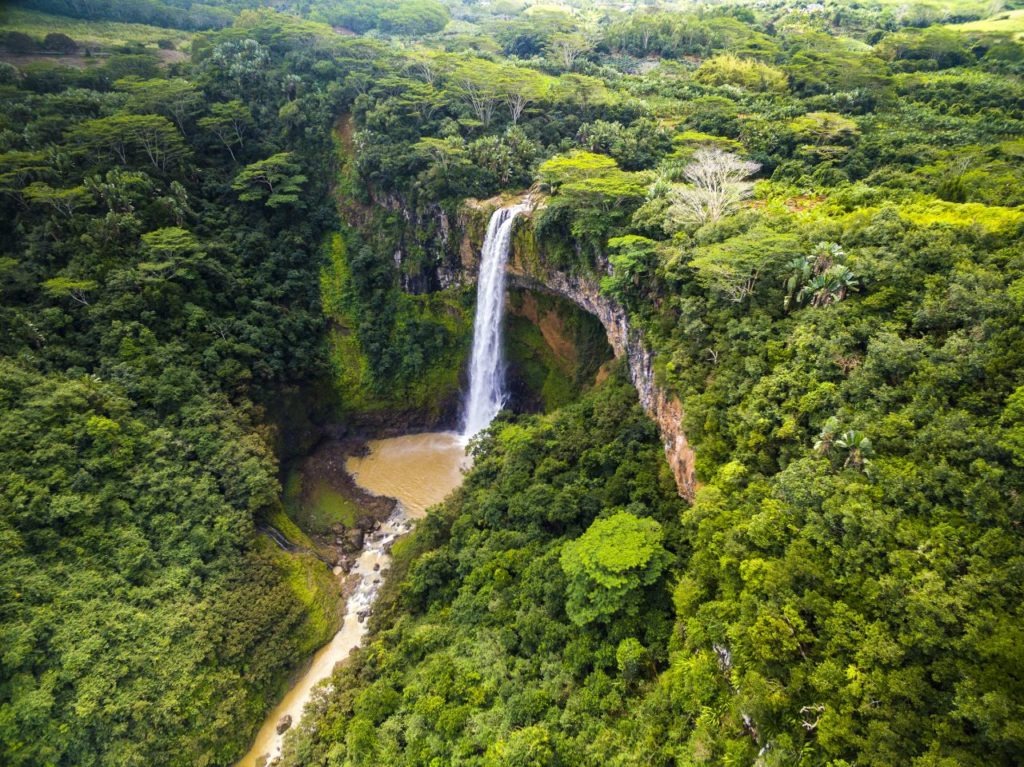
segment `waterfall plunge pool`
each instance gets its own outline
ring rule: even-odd
[[[308,668],[268,715],[249,751],[235,767],[264,767],[280,755],[284,733],[277,733],[278,724],[285,717],[290,717],[292,727],[297,725],[316,685],[330,676],[336,664],[346,659],[352,650],[358,647],[366,631],[366,615],[375,600],[390,561],[389,548],[397,538],[411,528],[413,520],[424,516],[426,509],[442,501],[461,484],[468,461],[465,451],[466,441],[454,432],[430,432],[369,441],[366,455],[348,457],[346,468],[360,486],[372,493],[396,498],[399,502],[395,512],[375,531],[366,536],[364,547],[348,577],[358,579],[347,600],[342,626],[329,643],[316,652]]]

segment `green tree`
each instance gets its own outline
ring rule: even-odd
[[[732,85],[756,92],[784,92],[788,90],[788,78],[783,71],[759,61],[739,58],[728,53],[710,58],[703,62],[694,75],[698,81],[712,85]]]
[[[153,268],[164,265],[173,264],[183,259],[201,257],[204,252],[197,238],[189,231],[179,227],[166,227],[146,233],[142,237],[143,250],[149,258],[148,264]]]
[[[592,50],[593,45],[586,35],[576,32],[571,33],[558,33],[552,36],[547,44],[547,49],[550,54],[566,72],[572,72],[575,68],[578,61]]]
[[[539,178],[557,190],[564,184],[582,181],[609,174],[617,170],[617,164],[612,158],[590,152],[575,151],[564,155],[560,155],[548,160],[541,165],[539,171]]]
[[[657,243],[649,238],[633,235],[613,238],[608,241],[610,274],[601,279],[601,290],[619,301],[629,309],[634,311],[640,308],[647,289],[651,285],[657,263]]]
[[[788,309],[793,302],[802,303],[810,296],[812,306],[825,306],[843,300],[849,292],[857,291],[860,283],[853,274],[841,261],[846,256],[841,246],[835,243],[819,242],[810,255],[796,258],[787,266],[791,273],[785,282],[786,292],[784,307]]]
[[[812,142],[801,147],[801,151],[822,160],[834,159],[848,151],[848,145],[855,141],[860,132],[856,122],[852,119],[830,112],[810,112],[789,122],[788,127],[799,139]]]
[[[668,554],[661,545],[662,535],[661,527],[655,520],[637,517],[627,511],[619,511],[608,517],[595,521],[581,537],[564,545],[560,559],[561,567],[569,579],[566,610],[571,620],[578,625],[609,621],[617,614],[634,612],[639,609],[638,591],[657,582],[668,562]]]
[[[240,192],[239,199],[245,201],[263,201],[267,207],[275,208],[281,205],[301,205],[299,194],[307,177],[299,172],[300,168],[293,160],[294,152],[281,152],[246,166],[235,178],[232,183],[232,188]]]
[[[71,218],[80,207],[87,205],[91,202],[90,196],[84,187],[80,186],[65,188],[54,188],[42,182],[33,182],[23,189],[24,198],[34,204],[44,205],[48,206],[66,218]]]
[[[157,170],[164,171],[176,164],[185,157],[188,151],[180,133],[170,121],[159,115],[117,115],[81,122],[70,133],[72,140],[84,151],[104,150],[124,166],[136,156],[144,157]]]
[[[210,106],[210,115],[199,119],[198,124],[201,129],[211,132],[218,138],[228,151],[233,161],[237,160],[233,148],[234,146],[243,147],[245,135],[254,125],[251,109],[243,102],[238,99],[223,103],[215,103]]]
[[[88,293],[96,289],[98,285],[95,281],[86,279],[78,279],[67,277],[54,277],[43,282],[41,288],[50,296],[56,298],[67,297],[84,306],[88,306],[90,302],[87,298]]]
[[[68,35],[58,32],[50,32],[45,37],[43,41],[43,48],[50,51],[56,51],[65,55],[71,55],[78,51],[78,43]]]
[[[647,650],[640,641],[633,637],[629,637],[619,643],[616,650],[616,664],[624,679],[631,682],[643,677],[649,672],[650,660]]]
[[[800,246],[799,239],[795,235],[775,231],[761,224],[738,236],[728,239],[723,242],[697,248],[689,264],[696,272],[698,282],[723,295],[733,302],[741,302],[752,294],[760,280],[767,274],[775,272]]]
[[[128,94],[127,106],[132,111],[142,113],[154,113],[161,114],[174,120],[182,134],[187,136],[186,123],[201,110],[202,103],[202,94],[193,83],[183,78],[141,80],[132,78],[117,81],[114,87]]]

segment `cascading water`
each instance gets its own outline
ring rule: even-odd
[[[516,216],[528,209],[528,205],[521,204],[496,210],[490,219],[483,247],[477,289],[477,301],[469,376],[469,392],[465,400],[462,429],[463,438],[470,438],[486,428],[505,404],[505,373],[502,355],[502,322],[504,310],[505,269],[510,249],[512,230]]]

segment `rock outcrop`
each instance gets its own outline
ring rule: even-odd
[[[657,425],[665,448],[666,457],[682,497],[692,500],[697,487],[694,464],[695,455],[682,427],[683,411],[680,400],[656,383],[652,355],[639,330],[630,326],[627,313],[616,301],[601,293],[598,277],[590,275],[570,274],[550,266],[544,257],[544,249],[535,236],[532,217],[526,214],[517,225],[513,237],[513,249],[507,270],[509,286],[554,294],[572,302],[599,319],[616,356],[627,359],[630,378],[637,390],[642,407]],[[517,200],[495,199],[481,202],[467,201],[462,229],[464,234],[460,249],[460,264],[441,274],[442,281],[451,284],[475,279],[483,233],[488,216],[499,205],[511,204]]]

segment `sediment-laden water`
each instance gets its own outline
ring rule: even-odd
[[[454,432],[428,432],[369,442],[369,452],[363,456],[351,456],[345,466],[359,485],[370,492],[398,499],[410,517],[417,518],[423,515],[428,507],[440,502],[461,483],[463,469],[466,464],[465,441]]]
[[[348,657],[350,651],[359,645],[366,631],[366,618],[378,593],[390,561],[389,550],[395,539],[411,528],[412,520],[423,516],[428,507],[440,502],[461,483],[465,461],[465,444],[459,435],[448,432],[434,432],[370,441],[366,455],[348,458],[347,468],[359,485],[371,492],[396,498],[399,502],[394,513],[379,528],[365,537],[364,548],[347,577],[358,579],[347,600],[343,624],[332,640],[315,654],[308,668],[267,717],[249,753],[237,763],[237,767],[259,767],[272,762],[280,753],[284,733],[277,733],[278,724],[288,716],[293,728],[298,722],[315,686],[330,676],[336,664]]]

